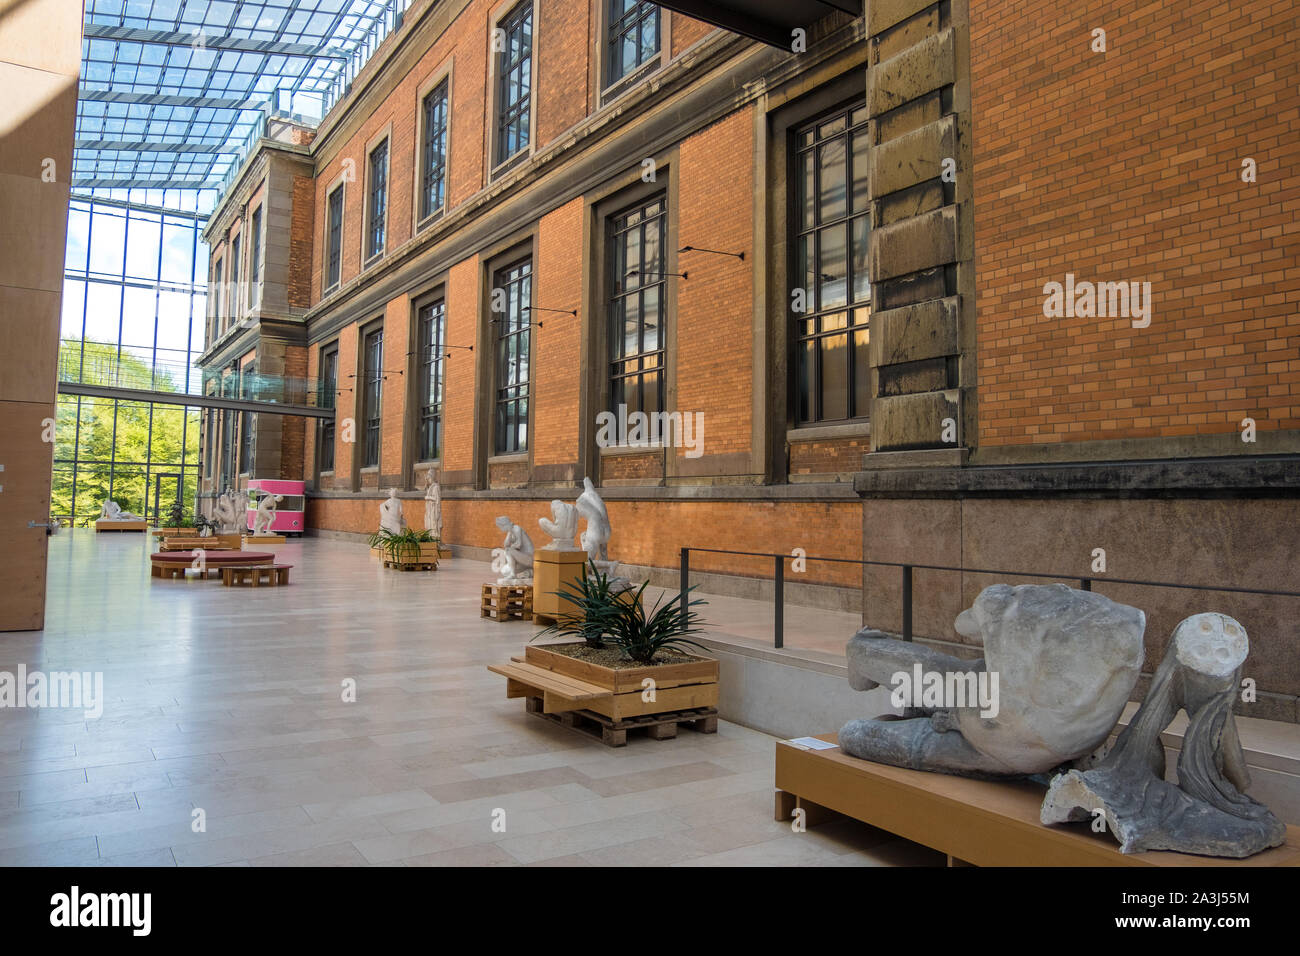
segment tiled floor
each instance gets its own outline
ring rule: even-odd
[[[289,588],[223,588],[217,580],[151,580],[144,537],[75,531],[51,539],[46,631],[0,634],[0,670],[103,671],[105,698],[103,717],[88,721],[79,709],[0,709],[0,864],[139,865],[876,865],[938,863],[938,855],[849,821],[798,833],[772,820],[773,738],[723,721],[716,736],[684,731],[675,741],[632,740],[615,750],[526,714],[484,664],[506,660],[535,633],[530,624],[485,622],[477,614],[486,565],[454,559],[433,574],[384,571],[362,545],[316,538],[284,545],[280,559],[295,566]],[[356,702],[343,702],[343,683],[356,681]]]

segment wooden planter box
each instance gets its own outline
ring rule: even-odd
[[[638,716],[685,710],[716,707],[718,702],[719,664],[717,660],[697,658],[683,663],[615,669],[587,662],[548,650],[545,645],[529,645],[525,649],[524,663],[601,688],[610,693],[583,701],[581,707],[617,721]],[[642,681],[648,677],[655,681],[655,701],[642,700]]]
[[[419,547],[419,552],[418,556],[408,548],[398,550],[396,562],[391,558],[386,548],[370,548],[371,556],[378,558],[387,566],[405,569],[428,566],[435,569],[439,559],[438,542],[422,542]]]

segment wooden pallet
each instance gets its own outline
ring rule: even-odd
[[[532,598],[534,589],[528,585],[500,585],[484,584],[482,588],[481,617],[501,622],[514,619],[526,621],[533,620]]]
[[[650,739],[661,740],[675,738],[680,724],[701,733],[717,733],[717,708],[705,707],[679,711],[645,715],[615,720],[589,710],[572,710],[555,713],[545,713],[543,697],[527,697],[526,711],[599,740],[608,746],[621,747],[626,745],[628,732],[643,730]]]
[[[401,571],[431,571],[437,569],[437,562],[423,562],[419,561],[413,562],[393,561],[385,558],[382,563],[384,567]]]

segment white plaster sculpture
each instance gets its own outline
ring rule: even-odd
[[[246,525],[245,514],[238,509],[239,499],[228,486],[215,502],[213,516],[219,527],[219,533],[237,533],[243,530]]]
[[[1286,827],[1266,807],[1246,795],[1250,780],[1232,709],[1241,683],[1241,669],[1249,650],[1247,632],[1236,619],[1217,613],[1200,613],[1178,624],[1141,707],[1106,756],[1092,769],[1067,771],[1053,778],[1039,814],[1043,824],[1094,820],[1099,810],[1124,853],[1160,849],[1222,857],[1242,858],[1286,842]],[[1181,709],[1189,716],[1177,764],[1177,785],[1165,779],[1165,749],[1160,736]]]
[[[496,526],[506,534],[502,547],[494,549],[492,553],[492,570],[500,575],[497,585],[514,585],[531,584],[533,577],[533,564],[534,546],[527,533],[507,516],[499,516],[495,521]]]
[[[238,526],[237,530],[241,532],[247,531],[249,527],[248,522],[247,515],[250,499],[249,493],[242,489],[235,492],[234,498],[235,500],[236,522]]]
[[[588,555],[588,559],[604,570],[604,566],[616,567],[616,562],[610,562],[608,554],[608,545],[611,535],[611,527],[606,506],[589,477],[584,477],[584,490],[576,501],[576,508],[586,520],[586,529],[581,536],[581,545]]]
[[[140,517],[128,511],[123,511],[116,501],[109,498],[102,504],[100,518],[106,520],[137,521],[143,520]]]
[[[283,500],[283,496],[269,494],[262,497],[257,506],[254,522],[254,536],[265,536],[272,535],[271,527],[274,522],[278,503]]]
[[[406,529],[407,525],[403,514],[400,500],[397,496],[397,488],[389,488],[389,497],[380,506],[380,529],[394,535],[402,534]]]
[[[442,535],[442,514],[440,485],[433,470],[429,469],[426,473],[425,502],[425,528],[431,532],[435,538],[441,541]]]
[[[956,631],[969,638],[981,638],[986,658],[967,661],[866,628],[848,642],[847,657],[850,686],[867,691],[881,684],[902,687],[900,675],[924,677],[938,675],[938,701],[911,699],[902,719],[849,721],[838,733],[842,751],[864,759],[914,769],[980,777],[1019,776],[1045,772],[1090,754],[1107,739],[1135,685],[1143,658],[1144,612],[1095,593],[1072,589],[1061,584],[1011,586],[1000,584],[986,588],[956,620]],[[969,697],[983,674],[982,686],[994,689],[992,706]]]
[[[543,550],[569,551],[582,550],[573,544],[577,531],[579,515],[576,507],[556,499],[551,501],[552,519],[540,518],[538,522],[541,529],[553,539]]]

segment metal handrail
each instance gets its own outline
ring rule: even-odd
[[[957,566],[852,559],[713,548],[681,547],[680,552],[680,587],[684,609],[688,598],[690,552],[725,554],[774,559],[774,646],[779,649],[784,646],[784,591],[785,561],[793,559],[901,569],[903,607],[902,640],[913,641],[912,587],[914,570],[931,570],[962,573],[1072,580],[1078,580],[1083,591],[1091,591],[1095,581],[1113,584],[1300,598],[1300,591],[1233,587],[1220,585],[1191,584],[1135,579],[992,569]]]

